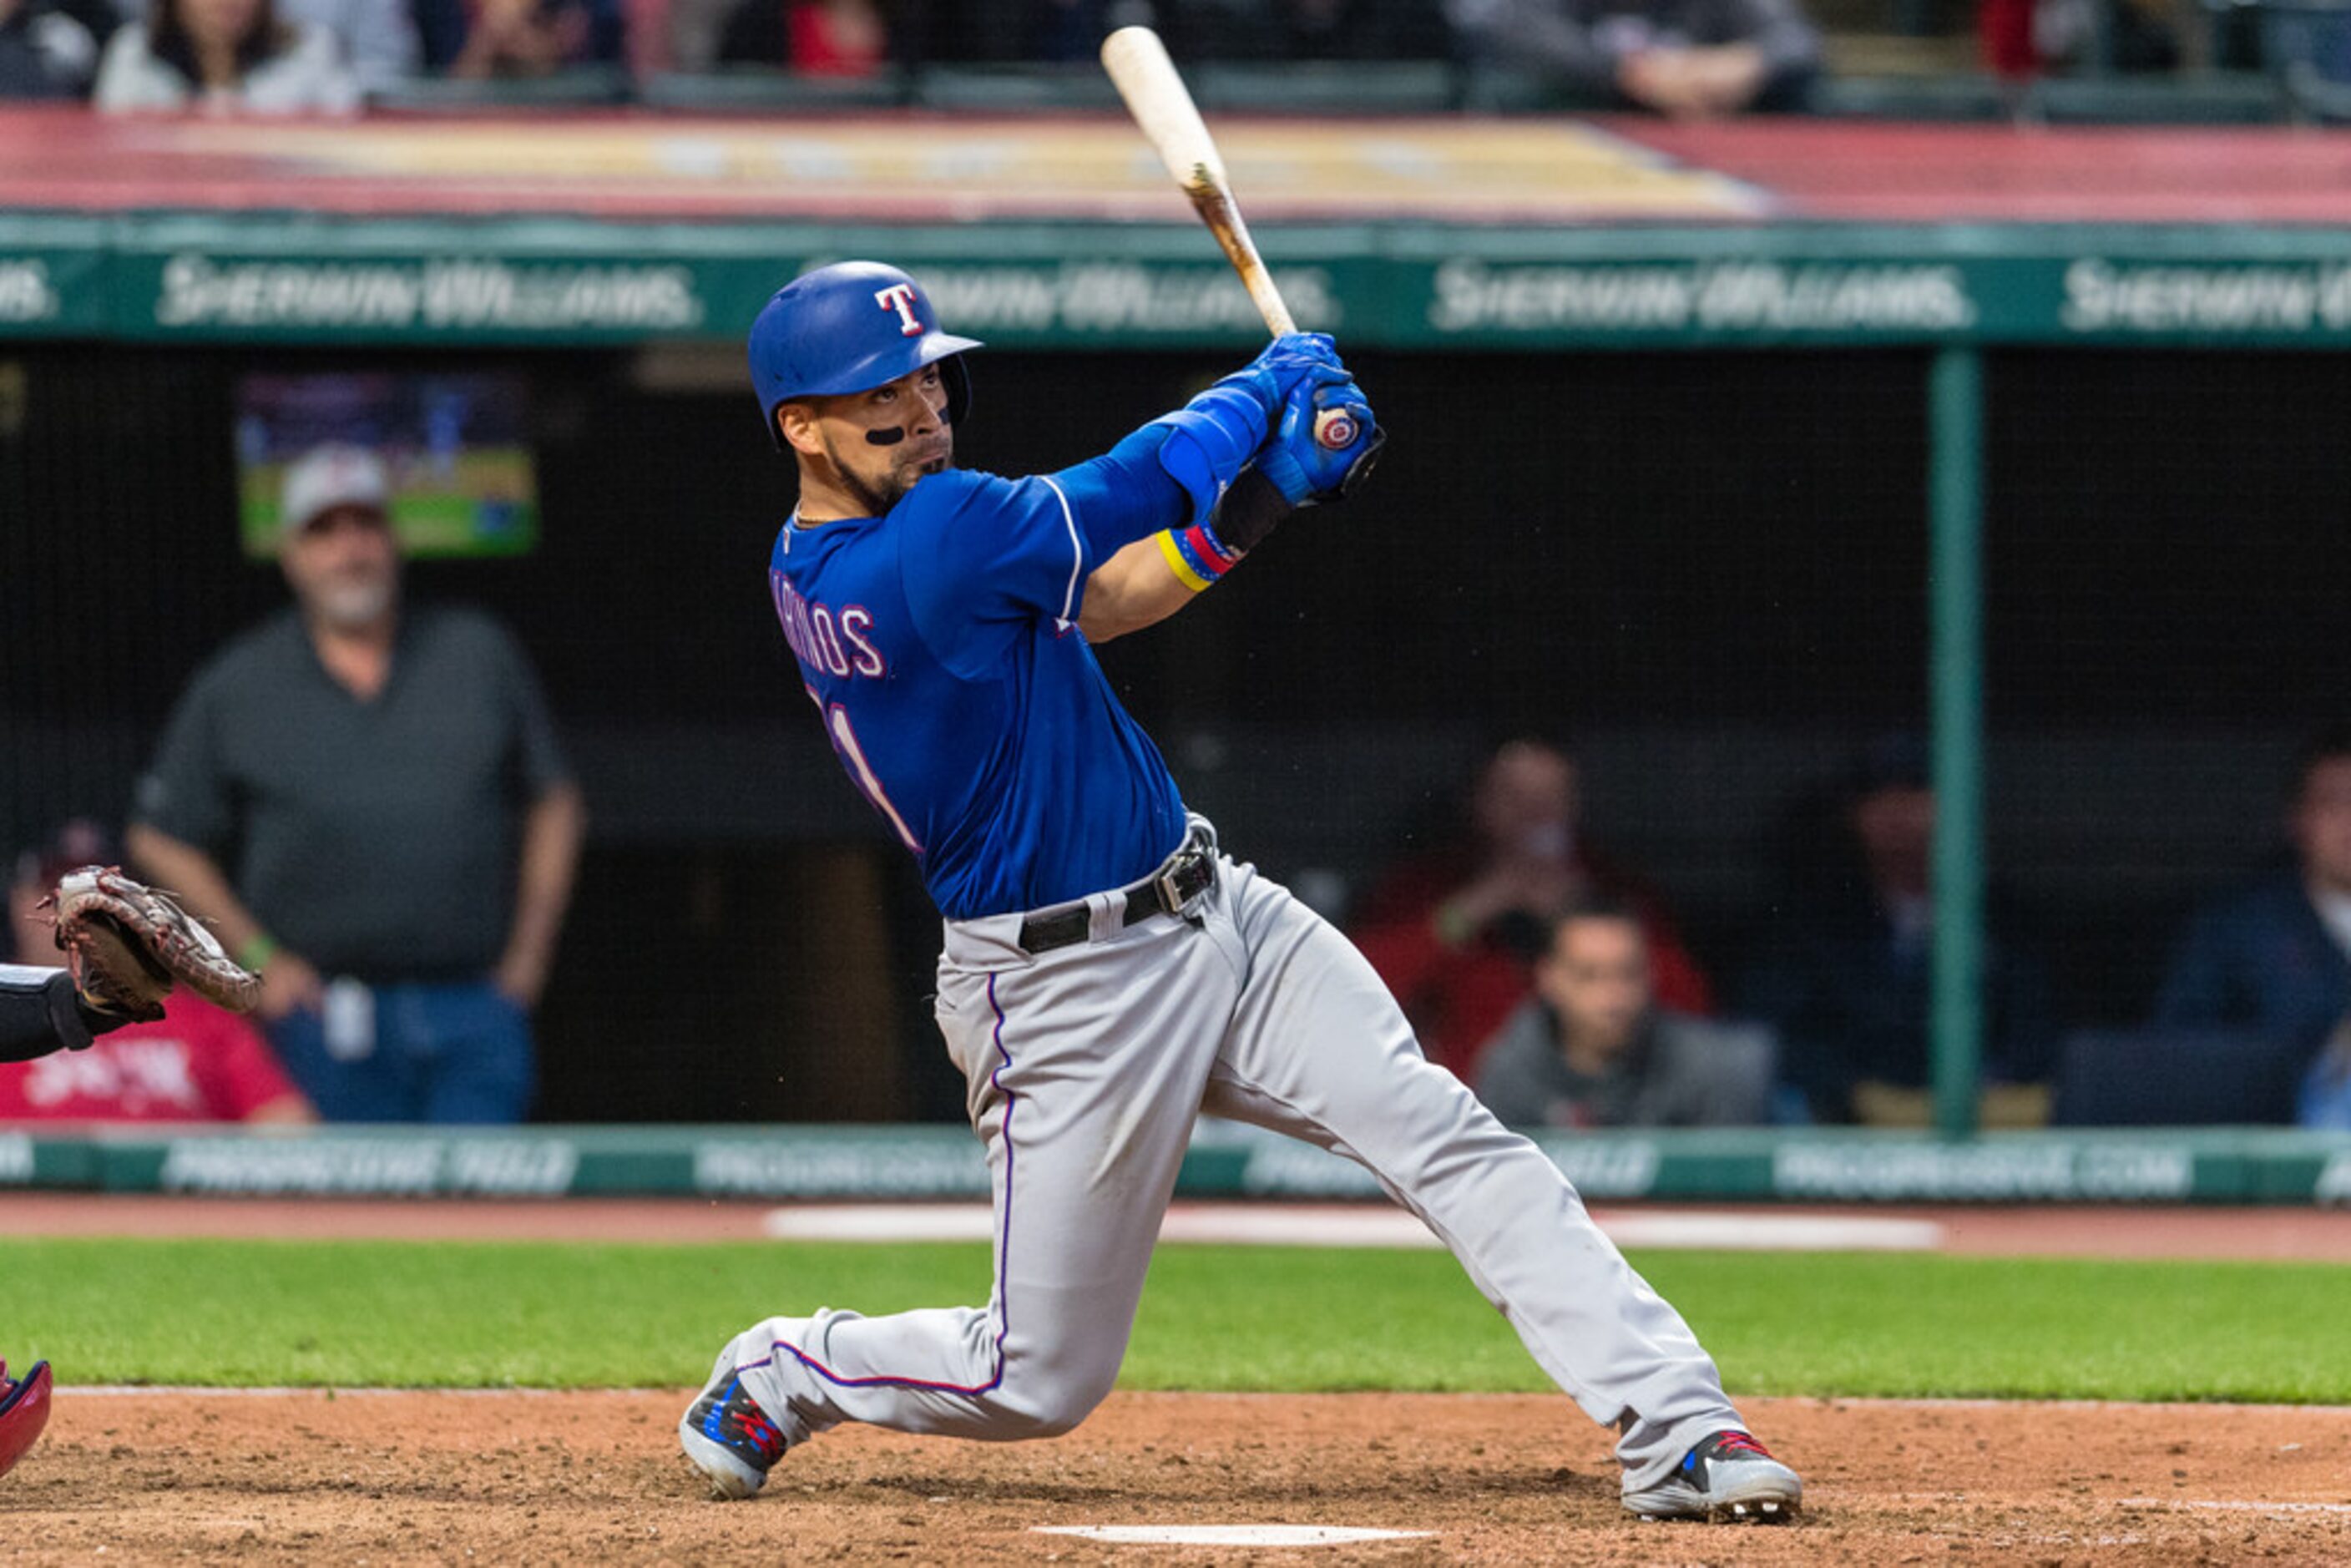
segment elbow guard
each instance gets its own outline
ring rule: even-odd
[[[1153,422],[1153,426],[1166,429],[1156,455],[1162,467],[1191,497],[1194,521],[1208,518],[1226,489],[1249,460],[1268,433],[1268,413],[1254,387],[1242,384],[1248,372],[1217,383],[1181,409]]]

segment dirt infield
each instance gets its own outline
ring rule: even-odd
[[[737,1506],[703,1501],[670,1430],[686,1394],[204,1394],[65,1391],[47,1437],[0,1487],[0,1558],[15,1563],[223,1559],[246,1563],[683,1562],[1609,1563],[2339,1563],[2351,1560],[2351,1410],[1758,1401],[1749,1412],[1777,1449],[1808,1474],[1808,1518],[1792,1530],[1635,1523],[1621,1515],[1606,1437],[1557,1396],[1118,1395],[1076,1434],[1050,1443],[994,1447],[847,1428],[793,1454],[762,1499]],[[1040,1524],[1332,1524],[1434,1532],[1418,1538],[1301,1550],[1113,1545],[1033,1532]]]

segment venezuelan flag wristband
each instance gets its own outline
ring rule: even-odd
[[[1155,537],[1162,553],[1176,576],[1195,592],[1204,591],[1236,564],[1240,555],[1227,547],[1206,523],[1162,531]]]

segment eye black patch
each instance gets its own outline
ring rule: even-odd
[[[905,438],[907,432],[904,427],[891,427],[884,429],[871,430],[865,433],[864,439],[871,444],[886,447],[899,444]]]

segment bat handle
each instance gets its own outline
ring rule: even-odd
[[[1325,409],[1317,413],[1313,428],[1317,442],[1327,449],[1334,451],[1343,450],[1354,443],[1360,433],[1358,423],[1351,413],[1342,409]]]
[[[1249,286],[1267,326],[1273,336],[1280,337],[1293,334],[1298,331],[1297,324],[1268,271],[1260,260],[1255,267],[1245,275],[1245,281]]]

